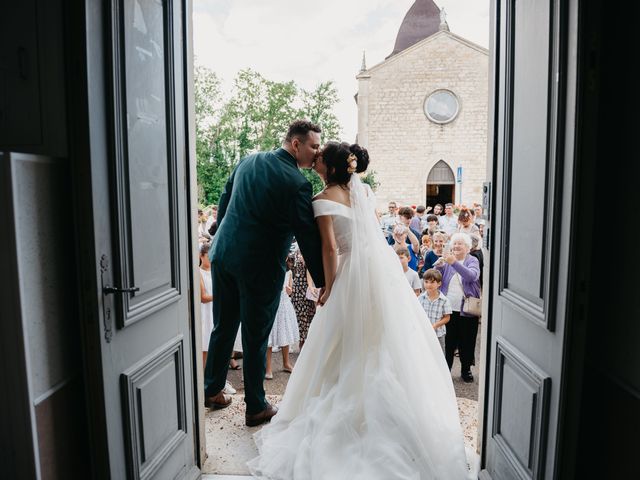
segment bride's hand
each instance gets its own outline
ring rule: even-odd
[[[326,289],[324,287],[320,289],[318,304],[319,306],[323,306],[325,304],[329,297],[331,291]]]

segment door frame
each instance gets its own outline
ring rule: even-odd
[[[195,92],[194,59],[193,0],[184,0],[184,6],[183,31],[185,35],[183,47],[185,90],[186,144],[187,148],[185,169],[187,183],[187,211],[190,215],[188,235],[190,242],[190,261],[188,270],[190,279],[191,343],[193,347],[193,369],[195,381],[193,396],[194,402],[194,426],[196,433],[196,463],[202,469],[207,458],[206,445],[205,411],[204,404],[204,369],[201,352],[196,347],[200,342],[202,328],[200,302],[200,272],[198,266],[199,258],[197,218],[198,199],[195,110]]]

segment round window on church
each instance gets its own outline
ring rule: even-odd
[[[436,90],[427,97],[424,104],[424,111],[428,119],[435,123],[442,124],[448,123],[454,120],[458,113],[459,109],[459,103],[457,98],[452,91],[441,89],[443,90]]]

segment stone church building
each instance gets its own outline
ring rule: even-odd
[[[399,30],[393,51],[384,61],[367,69],[364,58],[358,78],[359,84],[356,99],[358,107],[358,142],[368,148],[372,161],[371,168],[380,184],[376,194],[381,206],[391,200],[406,205],[446,203],[469,204],[482,201],[482,184],[486,178],[489,51],[449,31],[445,15],[432,0],[416,0],[406,15]]]

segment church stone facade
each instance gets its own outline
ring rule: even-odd
[[[356,99],[358,107],[358,142],[369,150],[371,161],[370,169],[376,172],[376,177],[380,184],[376,194],[382,210],[391,199],[403,205],[427,204],[450,202],[469,205],[482,199],[482,185],[486,178],[489,51],[449,31],[444,15],[431,0],[417,0],[407,15],[399,32],[394,51],[385,61],[367,70],[363,61],[361,73],[357,76],[359,83]]]

